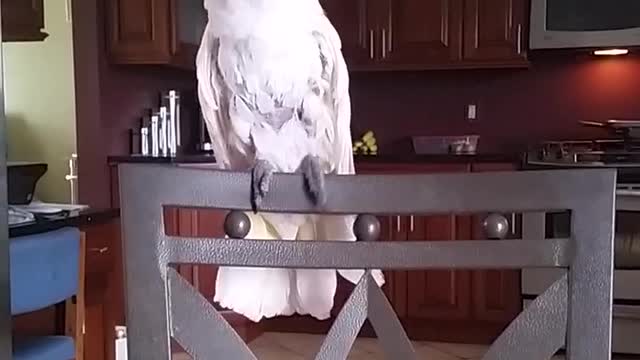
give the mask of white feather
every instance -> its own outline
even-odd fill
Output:
[[[280,172],[294,172],[308,154],[319,156],[325,172],[346,175],[355,174],[350,126],[351,112],[348,69],[342,55],[340,38],[317,0],[205,0],[205,6],[209,13],[209,20],[197,57],[198,92],[203,113],[214,148],[216,159],[225,169],[248,171],[258,160],[266,160]],[[336,287],[336,272],[327,270],[240,269],[226,268],[219,271],[215,300],[255,321],[263,318],[289,314],[293,311],[323,319],[329,316]],[[273,239],[266,226],[273,228],[280,239],[356,241],[352,229],[354,216],[309,216],[285,214],[261,214],[260,219],[253,217],[252,222],[266,220],[263,233],[254,233],[255,238]],[[354,283],[362,276],[363,270],[338,270],[342,276]],[[382,273],[376,270],[375,277],[380,286],[385,282]]]

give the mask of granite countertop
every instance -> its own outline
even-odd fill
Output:
[[[214,155],[204,154],[193,154],[191,155],[181,155],[173,157],[157,157],[137,155],[108,156],[108,164],[131,163],[147,163],[170,164],[191,164],[214,163],[216,162]]]
[[[365,155],[357,155],[354,162],[363,164],[370,163],[378,163],[383,164],[387,163],[398,164],[443,163],[515,163],[520,164],[523,160],[523,154],[516,152],[508,152],[500,153],[495,153],[459,154],[433,154],[423,155],[409,154],[405,155],[397,154]]]
[[[119,217],[121,212],[117,209],[106,209],[102,210],[96,209],[88,209],[90,210],[77,211],[62,215],[38,216],[35,222],[26,223],[9,227],[9,237],[11,238],[37,234],[55,230],[66,227],[74,227],[89,226],[93,224],[99,224],[108,222]]]
[[[433,154],[427,155],[405,154],[355,155],[355,163],[405,163],[409,164],[430,163],[522,163],[523,159],[523,153],[517,152],[493,152],[491,153],[463,154]],[[127,163],[196,164],[215,163],[215,157],[212,155],[200,154],[194,155],[186,155],[174,157],[158,157],[138,156],[134,155],[130,156],[112,156],[108,158],[109,164]]]

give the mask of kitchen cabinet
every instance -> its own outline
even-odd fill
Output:
[[[383,290],[411,338],[417,340],[490,344],[521,311],[520,270],[476,270],[472,269],[444,270],[384,271],[386,281]],[[416,214],[399,216],[389,214],[379,217],[381,225],[381,239],[385,241],[413,241],[426,240],[439,241],[482,240],[486,239],[481,225],[487,214],[446,214],[432,215]],[[301,316],[282,317],[263,321],[259,326],[232,312],[226,311],[221,312],[244,339],[252,339],[264,331],[315,333],[326,333],[355,286],[338,276],[338,285],[331,319],[323,321]],[[165,208],[165,232],[170,235],[198,238],[223,236],[224,211],[211,209]],[[515,170],[517,165],[509,163],[471,163],[457,161],[448,164],[360,162],[356,164],[358,174],[403,174],[464,173]],[[215,294],[215,281],[217,268],[213,266],[180,265],[177,270],[211,302]],[[517,238],[519,230],[519,216],[504,214],[514,227],[508,238]],[[361,334],[365,336],[376,336],[367,321]]]
[[[491,343],[521,311],[519,270],[422,270],[418,271],[385,271],[387,282],[383,288],[410,337],[417,340],[480,343]],[[407,216],[380,216],[383,233],[382,239],[386,241],[435,241],[486,240],[481,224],[487,214],[460,215],[456,214],[428,215],[415,214]],[[406,173],[458,173],[515,170],[515,164],[502,163],[463,164],[459,163],[427,164],[371,164],[358,165],[358,173],[381,174]],[[516,238],[518,224],[515,224],[511,238]],[[517,216],[504,214],[513,223]]]
[[[226,211],[214,209],[200,209],[168,207],[164,209],[165,231],[167,235],[197,239],[195,238],[224,238],[224,223]],[[217,265],[196,265],[182,264],[177,266],[178,272],[197,290],[218,309],[242,339],[248,342],[259,336],[262,332],[261,326],[232,311],[221,308],[218,304],[213,302],[215,294],[215,283],[217,275]]]
[[[382,288],[411,339],[418,340],[473,343],[491,343],[517,315],[520,305],[519,286],[513,282],[513,274],[504,271],[446,270],[430,270],[406,271],[384,270],[386,284]],[[421,240],[448,241],[484,239],[480,225],[485,215],[462,215],[454,214],[426,215],[420,214],[397,216],[391,214],[379,217],[381,228],[381,241],[417,241]],[[264,322],[265,331],[316,333],[326,333],[353,290],[354,285],[339,277],[331,319],[324,321],[299,316],[271,319]],[[358,174],[454,173],[497,170],[512,165],[508,164],[485,164],[478,166],[462,163],[422,164],[372,163],[356,163]],[[360,334],[364,336],[376,336],[370,325],[367,321]]]
[[[195,58],[200,41],[208,20],[206,11],[201,0],[142,0],[138,1],[118,0],[106,0],[108,18],[107,22],[108,48],[111,61],[116,64],[156,64],[169,65],[189,69],[195,69]]]
[[[85,233],[87,244],[85,266],[85,322],[84,349],[85,359],[100,360],[111,360],[115,358],[114,347],[114,332],[115,326],[124,324],[125,320],[124,293],[120,228],[120,220],[116,219],[110,222],[86,226],[80,229]]]
[[[527,62],[524,39],[526,35],[527,0],[503,0],[493,1],[467,0],[438,0],[434,1],[412,0],[322,0],[323,5],[330,19],[345,42],[343,52],[350,69],[354,71],[443,69],[454,68],[511,67],[527,66]]]
[[[49,36],[43,30],[45,26],[44,19],[44,7],[43,0],[33,0],[29,1],[21,0],[3,0],[1,4],[2,18],[2,42],[42,41]]]
[[[373,7],[369,6],[370,0],[321,0],[321,3],[326,13],[336,28],[340,30],[342,46],[342,50],[349,67],[371,66],[374,62],[376,56],[374,44],[377,34],[375,30],[376,26],[376,14]]]
[[[465,0],[464,17],[464,61],[469,62],[493,62],[518,63],[526,61],[524,46],[525,36],[526,0],[499,0],[493,1]]]
[[[500,324],[509,324],[521,311],[521,299],[520,270],[476,270],[472,271],[472,288],[474,317],[479,320]],[[512,171],[516,169],[515,164],[502,163],[489,163],[487,164],[472,164],[472,172]],[[473,218],[473,239],[487,240],[481,225],[487,214],[476,214]],[[515,214],[502,214],[510,221],[511,229],[507,239],[519,237],[521,215]]]
[[[395,67],[407,67],[414,68],[427,65],[438,66],[444,66],[461,60],[462,6],[462,0],[425,1],[421,0],[384,0],[382,4],[380,22],[380,39],[381,55],[378,59],[391,69]]]

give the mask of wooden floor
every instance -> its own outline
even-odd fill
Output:
[[[320,335],[316,335],[281,333],[267,333],[252,341],[249,345],[259,360],[300,360],[313,359],[324,337]],[[438,360],[480,360],[487,350],[487,346],[423,342],[413,342],[419,359]],[[362,338],[357,340],[348,360],[386,360],[381,348],[378,344],[376,339],[368,338]],[[614,356],[614,360],[640,360],[640,356]],[[176,354],[172,360],[191,360],[188,355]],[[564,355],[557,355],[551,360],[565,360]]]

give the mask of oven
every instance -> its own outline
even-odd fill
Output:
[[[614,257],[614,283],[613,330],[612,347],[614,353],[627,354],[640,354],[640,342],[637,335],[640,331],[640,185],[628,184],[619,184],[617,189],[616,208],[616,219]],[[543,292],[563,274],[561,269],[524,269],[521,276],[522,292],[525,307],[536,297]],[[569,236],[569,214],[563,213],[547,214],[542,218],[534,226],[544,227],[545,238],[560,238]]]

